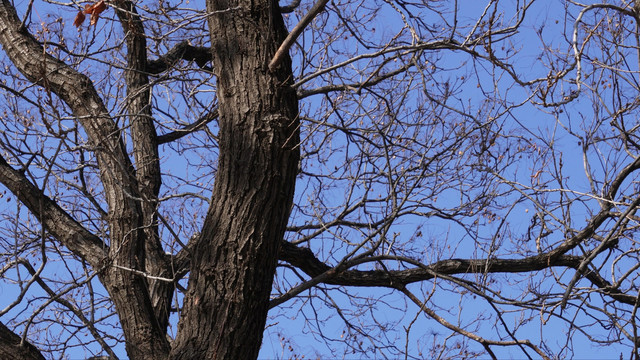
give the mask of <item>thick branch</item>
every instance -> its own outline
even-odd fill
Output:
[[[16,334],[9,329],[2,323],[0,321],[0,358],[3,359],[28,360],[37,359],[45,359],[38,349],[30,343],[21,341],[21,337]]]
[[[107,247],[100,239],[85,228],[26,178],[22,172],[14,169],[6,162],[4,158],[0,157],[0,182],[5,186],[34,214],[47,230],[63,244],[77,255],[85,260],[95,268],[100,268],[102,262],[107,254]]]
[[[283,13],[290,13],[294,11],[300,5],[301,1],[302,0],[294,0],[289,4],[284,6],[280,6],[280,12]]]
[[[177,44],[164,55],[155,60],[147,61],[146,72],[153,75],[162,73],[172,67],[180,60],[194,61],[200,68],[207,69],[206,65],[211,59],[211,49],[208,47],[190,45],[188,41],[185,40]]]
[[[108,111],[90,79],[49,54],[21,24],[15,9],[8,0],[0,0],[0,42],[11,61],[28,80],[54,93],[68,105],[86,132],[93,148],[97,149],[96,154],[105,197],[109,207],[109,232],[112,249],[118,249],[111,260],[116,265],[132,268],[140,268],[139,249],[143,226],[140,208],[138,186],[134,170],[121,137],[119,129],[109,115]],[[168,352],[168,342],[153,312],[145,281],[133,274],[108,266],[100,275],[100,279],[109,292],[118,312],[127,341],[127,350],[131,358],[163,358]]]
[[[147,49],[145,31],[143,24],[134,4],[127,0],[118,0],[116,12],[126,36],[127,52],[127,68],[125,72],[126,90],[126,107],[131,128],[131,133],[136,169],[136,175],[139,193],[142,199],[140,208],[142,212],[144,235],[140,240],[139,246],[130,248],[131,254],[144,261],[144,270],[154,276],[163,277],[172,277],[171,270],[159,238],[157,213],[158,197],[162,181],[160,166],[157,133],[151,111],[151,89],[146,71],[147,63]],[[150,297],[158,323],[163,331],[167,328],[173,290],[173,284],[149,279],[148,284]]]
[[[188,125],[181,129],[173,131],[169,133],[162,135],[158,136],[158,143],[162,144],[174,141],[194,132],[199,130],[205,126],[210,122],[218,118],[218,112],[217,107],[203,116],[193,123]]]
[[[98,161],[101,166],[101,177],[107,193],[116,196],[107,196],[107,201],[111,207],[124,201],[124,191],[136,191],[135,179],[131,177],[132,167],[125,148],[120,138],[120,132],[110,117],[105,106],[88,77],[72,69],[63,62],[49,55],[46,51],[26,29],[20,27],[21,22],[14,8],[8,0],[0,0],[0,43],[11,61],[28,80],[43,87],[59,96],[70,108],[87,133],[93,147],[102,150],[97,152]],[[110,193],[111,188],[116,191]]]
[[[571,268],[578,271],[584,257],[567,255],[552,257],[550,253],[516,259],[450,259],[438,261],[432,264],[405,270],[375,270],[367,271],[355,270],[333,271],[333,268],[316,258],[312,251],[306,248],[301,248],[283,240],[281,246],[280,259],[298,268],[312,278],[323,277],[322,283],[334,285],[369,287],[384,287],[395,288],[412,283],[429,280],[441,275],[469,274],[474,273],[515,273],[530,272],[558,266]],[[636,298],[626,294],[615,288],[597,273],[592,271],[584,271],[583,275],[606,294],[618,301],[631,305],[635,304]],[[279,298],[274,300],[276,305],[280,303]]]
[[[269,64],[269,71],[273,72],[277,68],[288,53],[289,50],[298,37],[308,25],[319,13],[323,11],[328,0],[318,0],[305,16],[300,21],[288,35],[276,52]]]
[[[438,261],[427,266],[404,270],[372,270],[368,271],[352,270],[338,271],[323,283],[338,285],[368,287],[394,287],[431,279],[440,274],[447,275],[473,273],[482,273],[486,272],[493,273],[501,272],[508,273],[529,272],[555,266],[566,266],[571,267],[578,266],[582,258],[573,256],[561,256],[551,263],[548,253],[519,259],[450,259]],[[315,257],[311,250],[297,247],[287,242],[283,242],[281,248],[280,259],[300,269],[312,278],[320,275],[332,268]]]
[[[305,90],[307,89],[299,89],[297,92],[300,99],[306,98],[306,97],[318,94],[326,94],[337,91],[352,91],[359,92],[361,89],[370,87],[376,85],[381,82],[396,75],[405,73],[408,69],[414,65],[412,62],[387,73],[375,77],[371,77],[364,82],[348,84],[332,84],[313,89]]]

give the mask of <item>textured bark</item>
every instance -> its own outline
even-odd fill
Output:
[[[158,74],[167,70],[180,60],[194,61],[200,68],[206,68],[206,64],[211,60],[211,49],[207,47],[195,46],[192,45],[186,40],[177,44],[164,55],[155,60],[147,62],[146,72],[150,74]]]
[[[127,342],[127,351],[131,359],[141,358],[157,359],[167,356],[169,345],[156,319],[144,279],[130,271],[121,269],[143,269],[144,247],[143,219],[141,215],[138,188],[135,173],[118,129],[89,79],[71,68],[61,61],[49,55],[45,50],[21,24],[14,7],[6,0],[0,0],[0,42],[7,55],[28,80],[54,93],[68,105],[86,132],[93,147],[99,149],[96,153],[106,200],[109,207],[109,226],[110,244],[109,259],[104,259],[105,269],[98,275],[109,293],[118,313]],[[100,271],[102,266],[95,269]]]
[[[39,351],[38,349],[28,342],[22,342],[20,337],[7,328],[3,323],[0,323],[0,359],[30,360],[35,359],[45,359]]]
[[[86,229],[27,179],[23,173],[14,169],[0,155],[0,182],[5,186],[37,217],[41,224],[63,244],[94,267],[99,267],[107,252],[107,246],[96,236]]]
[[[157,134],[153,120],[150,106],[151,96],[149,81],[146,71],[147,65],[147,45],[144,27],[135,7],[131,1],[116,1],[116,12],[126,37],[127,51],[127,67],[125,74],[127,96],[126,101],[129,118],[139,195],[141,195],[141,207],[144,230],[144,252],[139,256],[144,265],[144,269],[147,274],[171,279],[170,267],[161,245],[158,230],[158,217],[157,210],[161,179]],[[160,329],[165,332],[167,328],[172,295],[174,288],[172,283],[150,279],[148,281],[149,294]]]
[[[567,267],[576,269],[584,258],[581,256],[561,255],[552,257],[553,253],[547,253],[516,259],[504,259],[498,258],[488,259],[451,259],[441,260],[428,265],[402,270],[342,270],[333,268],[316,258],[314,254],[308,249],[299,247],[287,242],[283,242],[280,259],[294,266],[313,278],[323,276],[322,283],[335,285],[365,287],[381,287],[396,288],[405,286],[412,283],[429,280],[438,276],[447,275],[489,273],[518,273],[545,269],[551,267]],[[592,281],[602,287],[611,286],[603,279],[592,277]],[[634,301],[636,297],[628,296],[625,301]],[[588,278],[594,275],[589,272],[585,272]],[[411,259],[404,259],[407,263],[411,263]]]
[[[268,310],[269,297],[279,249],[291,207],[298,163],[297,98],[291,87],[291,63],[289,57],[272,73],[267,70],[268,63],[287,34],[276,2],[269,0],[254,2],[243,0],[219,1],[208,0],[207,4],[212,48],[213,68],[218,78],[220,141],[219,165],[213,191],[212,205],[208,213],[192,259],[188,290],[172,355],[175,359],[249,359],[257,357]]]

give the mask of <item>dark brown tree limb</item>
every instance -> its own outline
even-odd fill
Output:
[[[107,255],[108,248],[104,242],[85,228],[73,218],[55,202],[29,181],[23,173],[12,168],[3,157],[0,157],[0,182],[10,190],[38,219],[43,226],[65,246],[94,267],[99,268]]]
[[[98,160],[101,164],[108,166],[110,171],[101,173],[105,185],[128,189],[134,189],[135,179],[131,177],[133,169],[121,139],[119,130],[109,116],[105,106],[88,77],[72,69],[61,61],[49,55],[45,50],[26,29],[19,30],[20,21],[14,8],[8,1],[4,0],[0,2],[0,42],[8,56],[22,74],[30,81],[43,87],[59,96],[71,109],[85,129],[94,148],[103,149],[97,152]],[[107,197],[108,202],[111,206],[117,199]]]
[[[135,6],[130,0],[116,0],[116,12],[126,37],[127,51],[127,68],[125,72],[126,90],[127,96],[126,107],[129,118],[135,163],[138,191],[142,199],[141,206],[144,231],[145,237],[140,239],[144,247],[144,251],[137,254],[144,262],[144,272],[156,277],[172,277],[170,263],[165,255],[160,241],[157,216],[158,196],[162,182],[161,175],[157,133],[151,111],[151,89],[146,71],[147,65],[147,44],[144,26]],[[174,283],[170,283],[148,279],[149,294],[159,326],[163,331],[167,329]]]
[[[28,31],[20,28],[20,22],[15,9],[8,0],[0,0],[0,43],[11,61],[28,80],[54,93],[68,105],[87,134],[91,145],[95,150],[106,201],[109,207],[109,226],[111,261],[122,268],[142,269],[144,245],[141,241],[144,236],[137,181],[134,170],[121,137],[120,130],[115,124],[89,78],[72,69],[63,62],[48,54]],[[169,346],[164,333],[154,314],[145,280],[130,272],[107,266],[99,275],[117,309],[123,330],[127,339],[127,350],[131,358],[143,358],[158,359],[166,356]]]
[[[192,133],[201,129],[209,123],[214,120],[218,118],[218,112],[217,108],[214,109],[198,119],[198,120],[188,125],[181,129],[177,130],[158,136],[158,144],[163,144],[171,142],[181,138]]]
[[[279,47],[269,64],[269,71],[274,72],[288,53],[290,48],[298,37],[309,24],[318,14],[324,10],[325,6],[328,2],[328,0],[318,0],[309,11],[291,31]]]
[[[280,9],[281,13],[290,13],[294,11],[300,5],[301,1],[302,0],[294,0],[289,4],[284,6],[280,6]]]
[[[300,99],[319,94],[326,94],[337,91],[353,91],[358,92],[368,87],[373,86],[387,79],[406,72],[414,64],[410,63],[381,75],[369,78],[368,80],[360,83],[344,84],[333,84],[311,89],[298,89],[298,95]]]
[[[582,258],[575,256],[561,256],[551,263],[549,253],[517,259],[448,259],[438,261],[432,264],[405,270],[372,270],[368,271],[350,270],[335,271],[331,276],[322,282],[326,284],[365,287],[394,287],[400,285],[405,285],[434,278],[439,274],[447,275],[471,273],[495,272],[516,273],[540,270],[554,266],[571,266],[575,264],[579,264]],[[327,272],[333,268],[318,259],[309,249],[300,248],[287,242],[283,242],[281,252],[280,259],[298,268],[308,275],[313,278]]]
[[[2,323],[0,321],[0,358],[3,359],[28,360],[44,360],[44,357],[37,348],[28,342],[23,342],[20,336],[19,336],[13,332]]]
[[[518,259],[447,259],[405,270],[377,270],[363,271],[359,270],[335,269],[316,258],[312,251],[306,248],[298,247],[284,240],[281,246],[280,259],[301,270],[314,280],[322,275],[321,283],[344,286],[369,287],[382,287],[395,288],[417,282],[429,280],[442,275],[451,275],[489,273],[520,273],[537,271],[553,267],[565,267],[574,269],[578,271],[600,289],[605,294],[618,301],[631,305],[635,304],[636,296],[628,295],[615,288],[596,272],[580,269],[580,264],[584,261],[584,257],[571,255],[551,256],[552,252]],[[281,304],[283,299],[277,298],[271,301],[271,307]],[[410,261],[409,264],[418,265],[416,262]]]
[[[276,71],[268,72],[267,63],[286,36],[286,28],[276,2],[271,0],[207,0],[207,8],[212,47],[212,63],[217,76],[217,86],[219,121],[219,159],[210,208],[193,252],[188,288],[171,357],[177,359],[255,359],[258,354],[268,311],[269,298],[281,240],[284,235],[292,203],[299,161],[298,100],[291,85],[293,76],[290,58],[286,55]]]
[[[181,60],[194,61],[200,68],[210,70],[212,69],[206,65],[211,61],[211,50],[209,47],[199,46],[193,46],[186,40],[177,44],[164,55],[155,60],[147,61],[146,72],[153,75],[156,75],[168,70]]]

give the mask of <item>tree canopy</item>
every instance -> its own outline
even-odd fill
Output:
[[[605,346],[617,356],[639,358],[638,321],[640,261],[636,234],[640,201],[640,3],[521,0],[452,1],[354,0],[280,2],[265,0],[160,0],[151,2],[124,0],[23,2],[0,0],[0,115],[0,257],[1,261],[0,358],[248,359],[257,357],[470,358],[570,358]]]

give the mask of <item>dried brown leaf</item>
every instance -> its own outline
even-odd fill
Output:
[[[97,22],[101,13],[107,8],[107,5],[104,0],[100,0],[92,5],[85,5],[84,15],[85,14],[91,14],[91,18],[90,25],[95,25]]]
[[[79,11],[74,20],[73,25],[76,27],[80,27],[82,24],[85,18],[85,14],[81,11]]]

